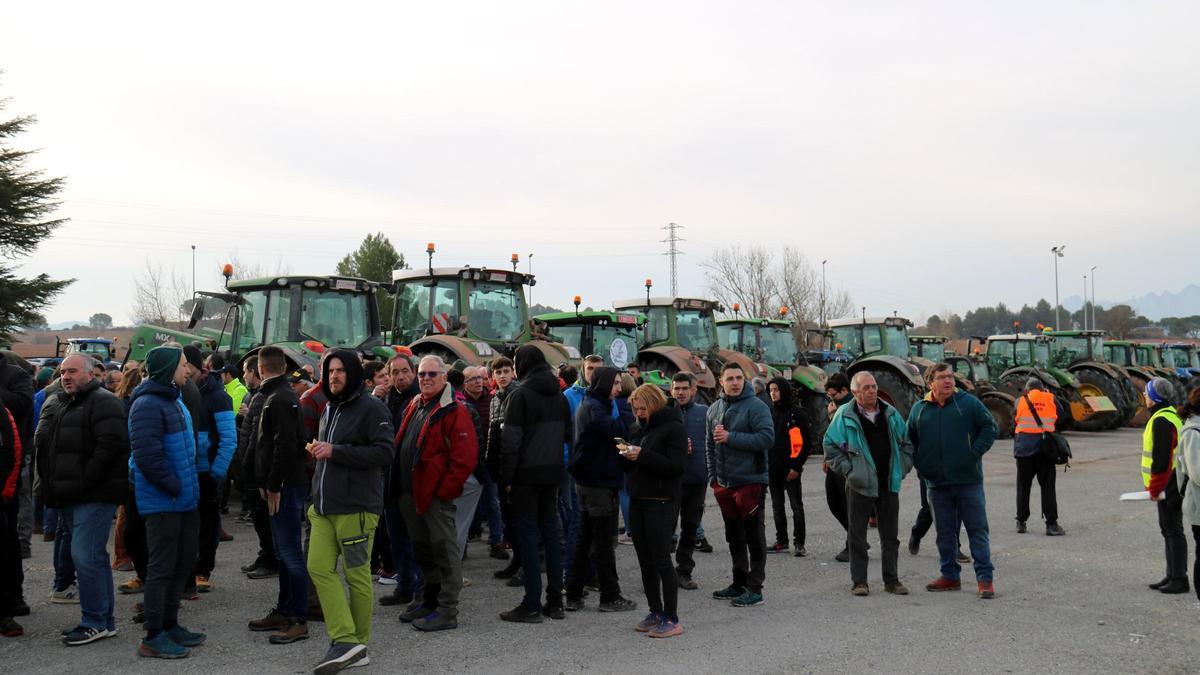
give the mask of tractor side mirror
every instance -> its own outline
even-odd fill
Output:
[[[187,326],[189,330],[193,329],[203,316],[204,312],[204,300],[199,298],[195,298]]]

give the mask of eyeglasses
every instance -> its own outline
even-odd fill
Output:
[[[439,371],[421,371],[417,373],[419,378],[426,378],[430,379],[438,377],[442,373]]]
[[[467,378],[466,377],[465,382],[471,382],[484,380],[482,376],[472,376],[474,377]]]

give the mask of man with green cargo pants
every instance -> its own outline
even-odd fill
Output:
[[[365,647],[369,641],[373,598],[370,558],[374,532],[383,508],[383,473],[393,460],[393,430],[390,412],[380,400],[363,393],[364,370],[357,354],[348,350],[334,350],[322,363],[321,387],[329,402],[319,422],[317,438],[307,447],[316,462],[312,486],[312,506],[308,509],[311,531],[307,568],[318,595],[332,646],[313,671],[318,675],[330,675],[353,665],[364,665],[370,661]],[[339,556],[350,599],[337,572]]]

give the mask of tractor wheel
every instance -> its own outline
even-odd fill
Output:
[[[1084,369],[1075,373],[1080,382],[1080,393],[1083,397],[1103,395],[1109,398],[1117,409],[1115,413],[1109,414],[1105,413],[1094,415],[1084,420],[1075,422],[1075,429],[1082,431],[1100,431],[1113,428],[1114,423],[1120,424],[1124,417],[1125,403],[1125,398],[1118,382],[1096,370]]]
[[[1059,408],[1063,411],[1063,415],[1059,417],[1056,426],[1056,431],[1062,432],[1072,430],[1076,428],[1076,424],[1071,412],[1071,405],[1070,400],[1066,394],[1061,390],[1055,390],[1054,395]]]
[[[1134,385],[1130,378],[1122,378],[1120,381],[1121,390],[1125,398],[1126,405],[1125,414],[1123,415],[1121,424],[1115,426],[1112,428],[1119,428],[1123,426],[1132,426],[1131,421],[1145,409],[1144,400],[1142,393],[1144,389],[1138,390]]]
[[[1012,403],[1005,398],[995,395],[982,397],[981,401],[992,415],[996,423],[998,430],[997,439],[1003,439],[1012,438],[1015,428],[1015,409]]]
[[[829,420],[827,409],[828,400],[825,394],[801,388],[799,395],[800,406],[813,436],[808,454],[809,458],[823,453],[822,447],[823,437]]]
[[[1149,410],[1140,404],[1126,426],[1140,428],[1144,427],[1150,416]],[[1140,374],[1131,371],[1129,378],[1133,387],[1138,391],[1145,391],[1148,380]],[[1130,392],[1125,387],[1125,392],[1128,397]],[[1140,397],[1136,400],[1140,401]]]
[[[875,378],[878,388],[879,397],[896,408],[905,419],[919,398],[920,394],[916,387],[907,380],[902,378],[893,372],[884,370],[868,370]]]

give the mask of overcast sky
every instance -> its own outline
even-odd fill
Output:
[[[870,313],[926,314],[1004,301],[1016,305],[1054,295],[1051,245],[1068,245],[1059,267],[1063,298],[1081,292],[1081,274],[1098,264],[1101,301],[1181,288],[1195,278],[1200,202],[1200,2],[692,2],[429,3],[20,3],[6,7],[0,41],[0,95],[12,97],[6,115],[34,113],[40,121],[18,144],[41,149],[34,166],[68,178],[61,214],[73,219],[24,264],[24,273],[79,278],[46,314],[53,323],[107,311],[121,323],[128,317],[134,275],[148,257],[190,278],[192,243],[201,287],[215,287],[217,266],[229,257],[298,273],[326,273],[369,232],[383,231],[408,258],[422,264],[426,241],[438,243],[438,263],[506,265],[511,252],[534,253],[535,301],[565,306],[576,293],[596,307],[640,293],[648,275],[665,294],[669,280],[662,225],[682,224],[681,294],[705,293],[701,262],[715,249],[737,243],[797,246]]]

